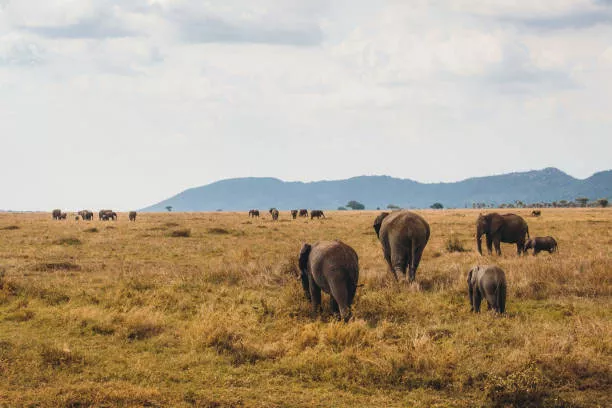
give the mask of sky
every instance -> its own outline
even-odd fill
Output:
[[[427,182],[456,181],[471,177],[555,166],[579,179],[612,167],[612,0],[420,0],[402,1],[338,0],[0,0],[0,209],[29,210],[104,208],[127,210],[145,207],[188,188],[234,177],[275,177],[285,180],[310,181],[379,174]]]

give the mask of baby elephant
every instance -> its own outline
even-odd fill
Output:
[[[346,322],[351,318],[351,307],[356,291],[359,271],[357,254],[351,247],[340,241],[321,241],[314,244],[304,244],[299,254],[299,263],[302,285],[306,296],[312,304],[313,314],[318,314],[321,310],[321,290],[329,294],[332,312],[336,315],[340,313],[341,318]]]
[[[528,240],[525,244],[525,253],[529,249],[533,249],[533,255],[537,255],[540,251],[547,251],[550,253],[557,252],[557,243],[555,239],[549,235],[545,237],[536,237]]]
[[[480,312],[480,305],[483,298],[485,298],[488,304],[488,310],[493,309],[499,313],[505,313],[506,293],[507,285],[504,271],[498,267],[493,265],[486,265],[484,266],[475,266],[469,271],[467,281],[468,285],[468,289],[471,307],[471,311],[478,313]]]

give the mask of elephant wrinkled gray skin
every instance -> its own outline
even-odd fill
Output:
[[[54,220],[58,220],[62,218],[61,217],[62,211],[59,209],[54,209],[52,212],[52,217]]]
[[[325,216],[322,210],[311,210],[310,216],[311,214],[311,219],[316,218],[320,219],[321,217],[325,218]]]
[[[501,215],[497,212],[484,215],[480,215],[477,220],[476,225],[476,238],[478,251],[482,256],[481,236],[486,234],[486,241],[488,253],[492,254],[492,246],[494,245],[497,255],[501,255],[500,242],[509,243],[515,243],[517,246],[517,252],[519,256],[524,252],[525,239],[530,237],[527,223],[523,218],[515,214],[507,214]]]
[[[298,212],[298,210],[291,210],[290,212],[292,219],[296,219]]]
[[[544,237],[535,237],[532,239],[528,239],[523,250],[527,253],[528,249],[533,249],[533,256],[537,255],[540,251],[547,251],[550,253],[556,252],[558,247],[556,240],[550,236]]]
[[[352,317],[351,306],[355,296],[359,276],[358,255],[351,247],[340,241],[321,241],[314,244],[304,244],[299,254],[299,263],[302,285],[306,296],[312,304],[313,314],[318,314],[321,310],[321,290],[329,294],[332,312],[336,315],[339,313],[342,320],[346,322]]]
[[[488,302],[488,310],[492,309],[499,313],[504,313],[505,311],[507,284],[504,271],[498,267],[493,265],[487,265],[485,266],[475,266],[469,271],[467,280],[469,297],[470,299],[471,311],[478,313],[480,312],[480,305],[483,298]]]
[[[390,213],[386,212],[381,213],[375,220],[373,226],[382,245],[384,256],[387,263],[397,282],[399,272],[406,278],[406,268],[409,267],[409,278],[410,282],[415,280],[416,272],[420,262],[422,255],[430,235],[430,228],[428,223],[419,215],[409,211],[403,210]]]
[[[129,212],[129,221],[133,221],[134,222],[136,221],[137,213],[136,211],[133,211]]]
[[[278,220],[279,215],[279,211],[275,208],[271,208],[269,211],[272,217],[273,222],[274,221]]]

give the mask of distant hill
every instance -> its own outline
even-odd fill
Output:
[[[440,202],[447,208],[452,207],[459,208],[470,207],[474,201],[497,204],[513,202],[519,200],[527,203],[572,200],[578,197],[586,197],[593,199],[612,197],[612,170],[600,172],[584,180],[576,179],[555,168],[546,168],[541,170],[474,178],[452,183],[421,183],[408,179],[400,179],[387,176],[361,176],[343,180],[308,182],[286,182],[273,178],[242,178],[222,180],[208,185],[189,189],[163,201],[141,210],[153,212],[166,211],[165,206],[172,206],[174,211],[213,211],[220,209],[227,211],[241,211],[253,208],[266,209],[273,207],[284,210],[298,208],[335,209],[353,199],[365,204],[367,209],[384,208],[390,203],[405,208],[428,208],[433,202]]]

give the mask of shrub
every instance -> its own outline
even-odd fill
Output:
[[[85,229],[84,232],[91,233],[96,233],[100,231],[97,228],[93,227],[91,228]]]
[[[65,237],[54,241],[54,244],[59,245],[69,245],[67,246],[81,245],[82,243],[78,238],[70,237]]]
[[[20,228],[19,226],[15,225],[12,225],[4,227],[3,226],[2,230],[8,230],[6,231],[15,230],[19,230]]]
[[[462,242],[458,239],[458,237],[452,234],[451,235],[447,240],[445,245],[446,249],[449,253],[458,252],[466,252],[469,250],[464,247]]]
[[[227,230],[223,228],[209,228],[208,231],[208,233],[213,234],[228,234],[231,233]]]
[[[191,230],[189,229],[181,229],[179,230],[175,230],[171,232],[170,236],[173,237],[190,237],[191,235]]]

